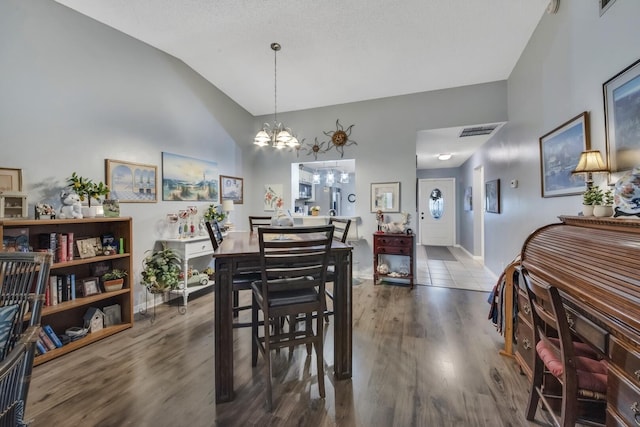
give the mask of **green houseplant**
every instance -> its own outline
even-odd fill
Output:
[[[610,188],[606,190],[600,190],[599,196],[594,204],[593,215],[599,217],[604,217],[613,215],[613,205],[614,197],[613,192]]]
[[[148,255],[143,259],[142,284],[146,286],[150,293],[160,293],[177,288],[180,280],[180,274],[182,270],[182,261],[177,252],[170,248],[163,246],[162,250],[147,251]]]
[[[219,205],[210,204],[204,212],[203,216],[206,221],[210,221],[215,219],[218,223],[222,224],[227,215],[221,210],[221,206]]]
[[[583,194],[583,207],[582,211],[584,216],[593,216],[593,210],[595,205],[600,201],[601,201],[603,196],[602,191],[599,187],[589,187]]]
[[[73,172],[71,176],[67,180],[67,185],[79,195],[81,201],[87,200],[88,206],[91,207],[91,199],[99,200],[99,197],[107,195],[109,192],[108,186],[101,182],[95,183],[90,179],[80,176]]]
[[[106,292],[114,291],[122,289],[124,282],[124,278],[128,275],[127,271],[119,269],[114,269],[102,275],[103,286]]]

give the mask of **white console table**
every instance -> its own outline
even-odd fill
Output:
[[[196,236],[194,237],[179,239],[167,239],[159,241],[163,244],[177,252],[183,261],[183,281],[180,282],[178,289],[171,291],[180,294],[183,298],[183,304],[179,310],[182,314],[186,313],[189,294],[214,285],[214,281],[209,280],[207,284],[187,286],[189,268],[190,264],[196,269],[200,271],[207,267],[211,261],[214,252],[209,236]]]

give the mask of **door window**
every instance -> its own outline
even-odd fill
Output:
[[[444,202],[443,195],[441,189],[436,188],[431,191],[429,198],[429,210],[431,217],[437,220],[441,218],[443,214],[444,206]]]

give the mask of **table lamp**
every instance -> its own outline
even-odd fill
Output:
[[[586,174],[586,181],[587,189],[591,188],[593,184],[593,173],[608,173],[609,171],[599,151],[600,150],[589,150],[581,153],[577,166],[572,172],[572,174]]]
[[[233,225],[230,219],[230,212],[234,210],[234,205],[233,200],[225,199],[227,200],[223,200],[222,205],[222,210],[225,211],[227,220],[225,224],[225,225],[228,229],[232,229]]]

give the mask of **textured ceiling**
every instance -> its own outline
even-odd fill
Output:
[[[269,45],[278,41],[283,48],[277,55],[277,111],[285,112],[502,80],[507,79],[550,0],[55,0],[60,3],[142,41],[182,60],[253,115],[273,114],[274,110],[274,54]],[[456,167],[463,163],[488,137],[456,139],[461,127],[417,132],[418,169]],[[436,154],[457,146],[453,159],[445,162],[435,160]]]

